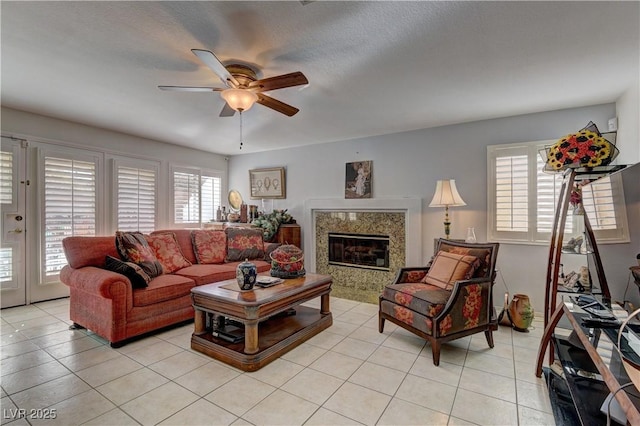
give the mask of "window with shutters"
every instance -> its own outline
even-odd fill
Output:
[[[44,210],[43,214],[44,226],[43,247],[44,275],[45,279],[56,277],[67,261],[62,248],[62,240],[69,236],[91,236],[96,235],[96,162],[80,160],[70,157],[45,155],[43,161],[43,178],[44,182],[43,199]]]
[[[116,210],[117,229],[123,231],[139,231],[145,233],[149,233],[156,229],[157,215],[157,167],[136,167],[119,160],[114,160],[116,181]]]
[[[490,240],[519,243],[547,243],[550,238],[564,173],[549,173],[543,171],[544,160],[539,151],[556,141],[539,141],[529,143],[497,145],[488,146],[488,235]],[[624,202],[609,178],[604,178],[593,184],[583,192],[583,203],[598,241],[602,239],[619,242],[625,238],[620,234],[619,218],[624,214]],[[565,229],[566,234],[572,232],[573,220],[567,219]]]
[[[172,167],[173,183],[174,224],[179,225],[196,225],[200,226],[215,219],[215,214],[218,207],[221,206],[222,196],[222,173],[197,169],[192,169]]]

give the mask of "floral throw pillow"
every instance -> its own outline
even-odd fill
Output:
[[[226,255],[227,241],[226,231],[220,230],[202,229],[204,230],[193,230],[191,233],[192,243],[195,256],[199,264],[219,264],[224,263]]]
[[[163,274],[162,266],[155,256],[152,250],[149,246],[143,234],[139,232],[128,232],[116,231],[116,247],[122,260],[134,263],[140,266],[149,277],[154,278]]]
[[[474,256],[464,255],[460,255],[444,251],[440,251],[436,256],[426,276],[423,278],[422,282],[440,287],[445,290],[452,290],[456,281],[468,279],[472,277],[475,270],[479,264],[478,258]]]
[[[181,269],[192,265],[190,261],[185,258],[173,232],[169,232],[165,233],[156,233],[145,237],[156,257],[161,264],[165,274],[169,274]]]
[[[230,227],[225,230],[227,237],[227,251],[226,262],[244,261],[246,259],[264,259],[264,249],[263,234],[261,228],[240,228]]]

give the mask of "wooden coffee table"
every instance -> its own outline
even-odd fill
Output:
[[[268,288],[255,287],[253,291],[239,291],[235,278],[217,283],[195,287],[191,291],[193,306],[195,310],[194,331],[191,341],[191,348],[245,371],[255,371],[332,325],[332,317],[329,304],[329,298],[332,282],[332,276],[307,273],[304,277],[284,280],[284,282]],[[236,321],[240,326],[244,325],[244,341],[235,343],[214,336],[225,322],[225,318]],[[321,298],[320,309],[298,305],[318,297]]]

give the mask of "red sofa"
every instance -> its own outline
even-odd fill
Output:
[[[133,288],[131,281],[124,275],[105,269],[106,255],[119,258],[114,236],[68,237],[63,240],[63,247],[68,263],[62,270],[60,277],[62,282],[70,287],[70,319],[78,326],[89,329],[109,341],[112,347],[119,347],[132,337],[137,336],[191,319],[194,315],[190,293],[191,287],[213,283],[236,277],[236,267],[240,262],[225,262],[217,264],[198,264],[192,243],[191,230],[185,229],[155,231],[151,234],[173,232],[184,256],[192,265],[168,274],[163,274],[152,279],[145,288]],[[269,271],[271,265],[263,259],[251,259],[256,265],[259,272]],[[268,253],[273,247],[265,247]]]

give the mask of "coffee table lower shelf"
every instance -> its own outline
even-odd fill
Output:
[[[191,348],[242,370],[251,372],[259,369],[332,325],[332,313],[321,314],[320,310],[304,306],[295,306],[296,315],[286,316],[276,316],[258,324],[258,343],[259,351],[253,355],[244,353],[244,342],[230,343],[213,336],[210,329],[199,335],[193,333],[191,341]]]

